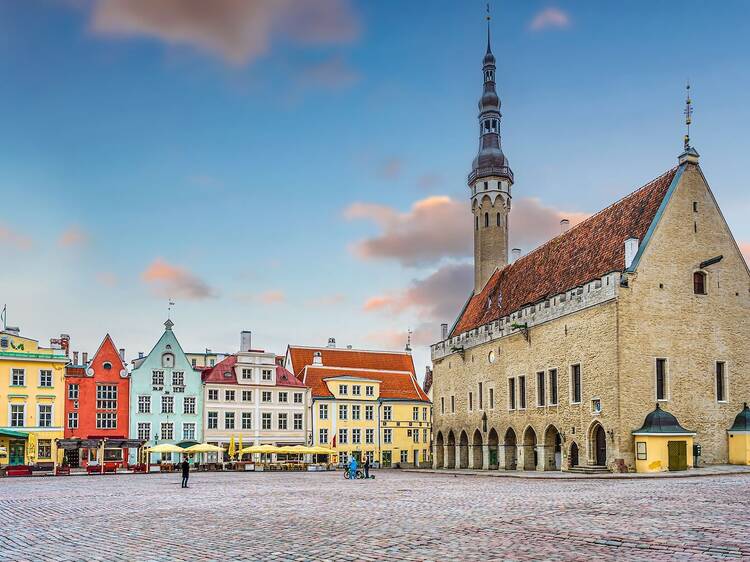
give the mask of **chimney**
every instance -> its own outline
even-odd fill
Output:
[[[241,337],[240,352],[247,352],[251,351],[252,347],[251,342],[251,331],[243,330],[241,333]]]
[[[570,227],[570,222],[569,220],[564,218],[560,222],[560,230],[561,234],[564,234]]]
[[[512,251],[512,261],[515,261],[520,258],[521,254],[521,249],[519,248],[513,248]]]
[[[120,348],[119,351],[120,358],[122,362],[125,362],[125,350],[124,348]]]
[[[631,266],[638,251],[639,244],[639,240],[636,238],[630,237],[624,241],[625,261],[625,269],[629,269]]]
[[[313,361],[313,365],[322,366],[323,364],[322,358],[322,354],[319,350],[314,353]]]
[[[327,347],[330,348],[335,348],[336,346],[336,342],[335,338],[331,337],[329,337]]]
[[[73,354],[73,359],[72,363],[75,365],[78,365],[78,361],[79,353],[78,351],[74,351]]]
[[[87,365],[88,363],[88,353],[86,352],[82,352],[82,363],[83,365]]]
[[[350,350],[353,349],[353,346],[350,344],[346,346],[346,349]]]
[[[18,327],[6,326],[5,331],[7,333],[11,335],[18,336],[20,336],[20,328]]]
[[[138,352],[138,358],[141,359],[144,357],[144,352]]]
[[[441,326],[441,340],[446,340],[448,336],[448,324],[446,323],[442,323]]]

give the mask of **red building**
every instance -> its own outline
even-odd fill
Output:
[[[90,362],[84,359],[81,365],[70,364],[67,368],[65,378],[65,438],[61,444],[70,467],[85,467],[91,464],[100,465],[100,457],[103,451],[105,465],[109,467],[121,466],[127,462],[127,451],[122,448],[127,446],[129,423],[129,392],[130,378],[124,358],[124,350],[118,350],[108,333]]]

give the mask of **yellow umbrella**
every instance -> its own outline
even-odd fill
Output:
[[[271,445],[261,445],[257,446],[252,446],[246,447],[239,452],[243,454],[250,453],[275,453],[279,452],[279,447]]]
[[[240,451],[241,451],[243,447],[242,442],[242,438],[241,434],[239,434],[238,439],[238,445],[237,449]],[[241,452],[240,455],[240,459],[238,460],[241,460]]]
[[[171,444],[160,444],[162,445],[157,445],[148,449],[148,453],[182,453],[186,452],[186,450],[178,446]]]
[[[321,446],[312,446],[314,447],[309,447],[310,451],[309,452],[313,454],[326,454],[330,455],[335,453],[335,451],[329,448]]]
[[[236,452],[234,435],[232,435],[230,439],[228,454],[230,458],[230,460],[234,458]]]
[[[224,451],[223,447],[213,445],[206,443],[197,444],[187,448],[184,452],[193,453],[201,453],[220,452]]]

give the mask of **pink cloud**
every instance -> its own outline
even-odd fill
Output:
[[[318,0],[302,2],[290,0],[94,0],[90,26],[97,33],[110,36],[130,36],[155,38],[171,45],[188,46],[220,57],[231,64],[240,65],[252,62],[268,53],[277,34],[302,45],[321,45],[349,43],[360,35],[360,25],[348,0]]]
[[[567,28],[570,24],[570,18],[567,13],[557,8],[549,7],[537,13],[529,24],[529,28],[534,31],[540,31],[552,28]]]
[[[118,278],[113,272],[103,271],[96,274],[96,280],[102,285],[108,287],[115,287],[118,283]]]
[[[746,262],[750,265],[750,242],[739,242],[739,247]]]
[[[151,286],[155,293],[167,297],[183,298],[190,300],[200,300],[216,296],[215,291],[204,281],[184,268],[172,265],[157,257],[141,275],[144,282]]]
[[[384,309],[390,307],[394,305],[396,301],[393,297],[385,296],[375,296],[366,300],[362,308],[366,311],[374,311]]]
[[[26,251],[31,249],[33,245],[32,239],[27,236],[0,224],[0,249],[9,249]]]
[[[269,290],[259,295],[259,300],[265,304],[276,304],[283,303],[286,299],[285,293],[280,290]]]
[[[58,240],[58,245],[62,247],[69,248],[82,246],[88,243],[89,239],[89,235],[78,226],[76,225],[72,225],[61,234]]]

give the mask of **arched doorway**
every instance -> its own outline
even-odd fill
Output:
[[[505,466],[507,470],[517,470],[517,439],[515,431],[509,427],[505,434],[504,439]]]
[[[578,466],[579,462],[579,449],[577,443],[573,442],[570,447],[568,463],[569,467],[572,468]]]
[[[481,434],[479,430],[475,430],[473,435],[472,446],[472,469],[483,469],[483,443]]]
[[[446,464],[446,468],[456,468],[456,442],[454,434],[451,429],[448,434],[447,443],[448,446]]]
[[[536,470],[538,463],[536,445],[537,447],[537,438],[536,433],[530,425],[524,432],[523,441],[523,470],[530,471]]]
[[[498,451],[499,439],[496,431],[493,427],[488,434],[488,443],[489,455],[488,464],[490,469],[498,469]]]
[[[546,430],[544,437],[544,453],[545,457],[544,462],[544,470],[561,470],[562,466],[562,441],[560,433],[554,425],[549,425]]]
[[[469,450],[469,443],[467,433],[463,430],[460,435],[459,448],[459,468],[463,469],[468,468]]]
[[[435,442],[435,452],[434,450],[435,466],[437,468],[444,468],[444,441],[443,436],[441,430],[437,434]]]
[[[595,466],[606,466],[607,462],[606,439],[606,434],[604,428],[599,422],[595,422],[591,429],[589,443],[590,441],[591,460]]]

